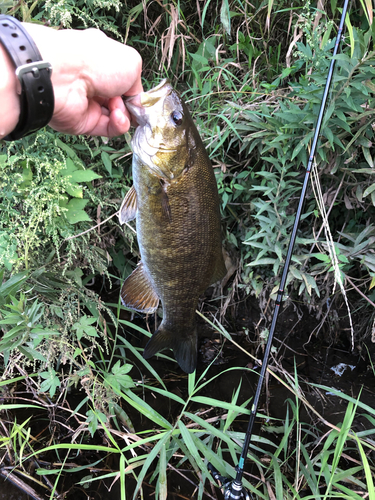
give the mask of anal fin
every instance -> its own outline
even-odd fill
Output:
[[[159,298],[153,289],[152,285],[141,262],[137,267],[125,281],[121,290],[121,299],[124,306],[137,311],[145,313],[151,313],[156,311],[159,303]]]
[[[121,225],[132,220],[136,217],[137,207],[137,195],[134,186],[132,186],[126,195],[121,205],[118,216]]]

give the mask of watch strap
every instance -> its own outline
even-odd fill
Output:
[[[27,31],[19,21],[12,17],[7,15],[0,15],[0,41],[4,47],[15,66],[16,70],[16,74],[21,84],[20,105],[21,110],[19,120],[15,130],[3,138],[6,140],[15,140],[30,134],[38,130],[48,124],[52,117],[54,108],[54,94],[51,80],[52,68],[50,63],[43,61],[40,53],[32,38]]]

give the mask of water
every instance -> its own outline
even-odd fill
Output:
[[[0,477],[0,500],[31,500],[30,497],[22,492],[11,483],[9,482],[11,481],[4,480]]]

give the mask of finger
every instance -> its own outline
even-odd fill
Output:
[[[85,134],[89,134],[93,136],[114,137],[121,135],[125,133],[129,130],[130,126],[130,120],[128,116],[124,113],[117,109],[109,113],[109,116],[105,114],[100,114],[94,124],[93,119],[81,133]]]
[[[101,50],[95,52],[95,58],[90,59],[90,66],[87,72],[88,96],[91,97],[99,95],[111,98],[114,96],[125,95],[134,95],[143,91],[141,80],[141,76],[142,60],[140,54],[133,48],[119,43],[110,39],[106,39],[106,51]],[[102,45],[102,38],[100,42]]]
[[[120,97],[114,97],[116,98],[109,99],[108,102],[108,108],[110,112],[118,110],[120,112],[125,114],[131,125],[136,127],[138,124],[135,118],[129,111],[126,107],[124,102],[122,98]],[[127,130],[123,131],[123,127],[121,127],[119,134],[123,134],[123,133],[127,132]],[[116,116],[120,117],[120,114]]]
[[[130,117],[127,112],[123,112],[119,109],[116,109],[110,113],[108,127],[108,137],[115,137],[121,135],[125,133],[129,130],[131,124]]]
[[[142,92],[143,92],[143,86],[140,78],[135,81],[135,82],[127,91],[123,93],[123,95],[131,97],[130,96],[136,95]]]
[[[119,96],[117,97],[115,97],[108,100],[108,108],[111,112],[117,109],[118,109],[124,113],[125,113],[126,109],[125,105],[122,98]]]

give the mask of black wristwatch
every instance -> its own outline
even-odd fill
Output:
[[[17,125],[13,132],[7,135],[4,139],[9,141],[19,139],[36,131],[48,124],[52,117],[54,108],[54,94],[51,80],[52,68],[50,63],[43,61],[40,53],[30,35],[19,21],[8,15],[0,15],[0,41],[9,55],[16,68],[15,72],[21,84],[20,105],[21,110],[19,120]]]

